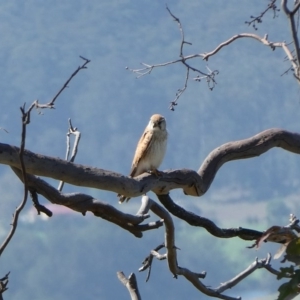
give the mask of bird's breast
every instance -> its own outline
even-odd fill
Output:
[[[153,137],[153,139],[148,152],[147,159],[149,163],[150,164],[149,169],[157,169],[160,165],[161,164],[165,154],[167,145],[167,132],[157,132]]]

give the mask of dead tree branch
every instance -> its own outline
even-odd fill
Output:
[[[96,216],[113,223],[128,231],[137,237],[142,237],[142,232],[148,230],[157,229],[163,225],[163,221],[152,222],[147,224],[141,224],[144,220],[150,217],[140,209],[136,215],[132,215],[121,212],[109,204],[94,198],[92,196],[81,193],[62,193],[38,177],[28,174],[27,173],[28,187],[44,197],[52,203],[65,206],[84,215],[88,212],[92,212]],[[13,170],[20,180],[22,180],[21,174],[19,169],[12,167]]]
[[[4,277],[0,279],[0,300],[3,300],[3,298],[2,294],[8,289],[7,284],[8,286],[9,278],[8,279],[10,272],[8,272]]]
[[[136,277],[134,273],[131,273],[127,279],[125,275],[123,272],[119,271],[117,274],[118,278],[124,286],[128,289],[131,299],[132,300],[140,300],[142,299],[139,292],[137,282]]]
[[[281,4],[283,10],[287,17],[289,21],[290,28],[293,41],[295,49],[295,61],[298,63],[294,63],[294,75],[299,82],[300,80],[300,74],[299,70],[300,62],[300,55],[299,42],[297,34],[297,29],[294,17],[295,14],[298,10],[300,6],[299,2],[295,4],[294,8],[293,10],[289,10],[287,6],[287,0],[282,0]]]
[[[241,299],[240,297],[236,298],[224,295],[218,291],[210,288],[204,285],[199,278],[204,278],[206,273],[197,273],[193,272],[186,268],[180,267],[177,262],[177,248],[175,244],[175,231],[174,224],[172,218],[168,212],[161,206],[147,196],[143,196],[144,200],[145,201],[149,202],[149,207],[151,211],[164,220],[165,230],[165,241],[166,255],[157,255],[152,251],[152,255],[156,256],[160,259],[161,258],[167,260],[170,271],[176,279],[178,275],[182,275],[195,286],[198,290],[207,295],[211,297],[215,297],[220,299],[233,300]]]
[[[167,66],[172,64],[181,63],[186,67],[186,76],[184,86],[182,89],[178,89],[174,100],[170,102],[169,108],[174,111],[176,105],[178,100],[185,91],[187,87],[190,74],[190,70],[198,74],[194,79],[195,81],[199,82],[203,79],[207,81],[208,86],[212,91],[217,83],[215,77],[220,73],[216,70],[212,71],[208,68],[206,69],[210,72],[204,72],[199,69],[194,67],[187,62],[187,60],[193,58],[197,57],[201,57],[201,55],[193,55],[193,57],[189,56],[184,56],[183,52],[185,44],[192,45],[191,43],[186,41],[183,28],[180,19],[173,14],[170,9],[166,6],[167,11],[173,19],[178,25],[181,36],[180,50],[179,53],[180,59],[174,60],[166,63],[150,65],[145,63],[140,63],[145,67],[140,69],[134,69],[126,67],[125,68],[133,73],[137,74],[137,79],[143,76],[151,73],[154,68],[162,67]]]
[[[26,127],[30,122],[30,116],[31,112],[34,107],[39,108],[54,108],[54,102],[72,79],[80,70],[85,69],[90,60],[80,57],[85,61],[83,65],[79,67],[69,78],[63,86],[55,96],[48,104],[44,105],[39,105],[37,100],[33,102],[26,112],[25,109],[25,105],[20,108],[22,115],[22,123],[21,144],[19,149],[17,148],[14,149],[14,153],[15,159],[19,161],[18,167],[22,174],[22,176],[18,175],[24,184],[24,196],[21,204],[17,207],[13,216],[12,225],[11,229],[6,238],[0,247],[0,257],[3,252],[13,236],[17,227],[18,219],[20,213],[24,207],[27,201],[28,195],[27,173],[27,169],[24,168],[26,164],[24,160],[25,147],[26,133]],[[37,206],[39,205],[32,193],[32,199],[36,201],[35,205],[38,210],[38,214],[41,210],[42,211],[50,216],[51,212],[42,206]]]
[[[19,205],[16,209],[13,215],[13,218],[10,231],[0,247],[0,257],[9,243],[13,236],[16,230],[18,223],[18,219],[21,212],[25,206],[28,196],[28,191],[27,176],[24,161],[25,142],[26,140],[26,127],[28,123],[29,125],[30,119],[30,111],[29,109],[26,113],[25,110],[25,104],[24,106],[20,108],[22,115],[22,125],[21,140],[21,144],[18,153],[18,158],[20,166],[21,171],[20,172],[21,177],[24,184],[24,190],[23,199]]]
[[[71,120],[72,119],[68,119],[69,123],[69,128],[67,134],[67,147],[65,159],[67,161],[74,162],[78,151],[78,148],[81,135],[80,131],[78,131],[77,127],[73,127]],[[74,140],[72,153],[70,158],[69,160],[70,150],[70,135],[74,135],[75,136],[75,140]],[[59,191],[62,191],[64,185],[64,181],[60,181],[58,188]]]
[[[153,257],[162,260],[168,259],[167,260],[170,270],[176,279],[178,275],[183,275],[188,280],[199,290],[206,295],[223,299],[241,299],[239,298],[234,298],[221,294],[225,291],[232,288],[251,274],[258,269],[264,268],[268,271],[277,276],[280,273],[271,267],[271,255],[268,254],[267,258],[259,260],[257,259],[247,268],[233,278],[223,283],[218,287],[214,289],[209,288],[202,283],[198,278],[205,278],[207,272],[195,273],[186,268],[178,267],[176,251],[178,249],[175,245],[175,228],[171,217],[167,211],[148,197],[144,195],[143,201],[148,203],[150,209],[160,217],[164,219],[165,229],[165,243],[159,246],[154,250],[152,250],[149,256],[143,261],[142,266],[138,271],[144,271],[148,269],[147,281],[149,278]],[[167,250],[165,254],[158,253],[164,246]]]
[[[84,63],[80,66],[72,73],[68,79],[60,89],[50,102],[49,102],[45,104],[41,104],[40,105],[39,100],[35,100],[31,105],[28,111],[30,112],[34,107],[38,109],[52,109],[56,108],[54,106],[56,100],[63,91],[64,90],[68,87],[68,85],[72,79],[76,76],[78,72],[84,69],[87,69],[87,64],[91,61],[81,56],[79,57],[84,60]]]
[[[161,249],[165,247],[165,245],[164,243],[154,248],[156,249],[151,250],[150,255],[146,257],[142,263],[142,265],[139,269],[139,273],[140,272],[144,271],[148,269],[148,271],[147,276],[145,281],[148,282],[150,278],[152,266],[153,258],[154,256],[153,251],[156,252],[157,252]]]
[[[187,70],[187,75],[185,79],[184,89],[179,89],[174,100],[171,103],[169,108],[173,111],[178,102],[179,99],[186,89],[190,74],[190,70],[199,74],[192,79],[199,82],[203,79],[207,81],[208,87],[212,90],[216,84],[215,76],[219,74],[218,70],[211,71],[208,67],[209,72],[205,72],[192,66],[188,61],[192,59],[200,58],[205,61],[219,52],[223,48],[229,45],[238,39],[245,38],[249,38],[254,39],[273,50],[277,48],[282,48],[291,63],[292,69],[297,80],[300,81],[300,73],[299,69],[300,63],[300,58],[299,41],[297,35],[297,31],[294,17],[300,6],[299,2],[296,3],[292,11],[287,8],[287,0],[282,0],[282,7],[290,22],[292,36],[296,51],[296,57],[294,57],[286,42],[272,42],[268,40],[268,33],[264,37],[251,33],[243,33],[237,34],[225,41],[221,43],[213,50],[209,52],[186,55],[183,54],[184,46],[186,44],[191,45],[191,43],[186,41],[182,24],[181,24],[180,19],[173,14],[167,6],[167,10],[175,22],[177,22],[181,36],[180,51],[179,52],[180,59],[177,59],[158,64],[141,63],[145,67],[139,69],[125,68],[138,75],[137,78],[138,78],[151,73],[154,68],[165,67],[174,64],[182,63]],[[273,10],[274,16],[278,10],[274,0],[272,0],[264,11],[257,17],[253,18],[251,22],[245,22],[249,25],[256,22],[260,23],[263,16],[269,10]]]
[[[246,21],[245,23],[250,26],[251,25],[256,30],[258,29],[256,25],[257,24],[262,23],[262,19],[266,13],[270,10],[274,11],[273,12],[273,18],[275,18],[276,17],[278,12],[281,11],[277,8],[276,1],[278,0],[271,0],[269,4],[267,6],[265,10],[261,12],[258,16],[254,17],[255,16],[251,16],[251,21]]]
[[[267,258],[259,260],[256,258],[254,262],[246,269],[236,276],[230,280],[221,284],[216,290],[217,291],[220,293],[224,292],[225,290],[230,289],[235,286],[251,274],[258,269],[265,268],[267,269],[267,266],[270,266],[271,256],[272,255],[268,254]]]
[[[179,188],[183,190],[185,194],[195,196],[201,196],[206,193],[219,169],[223,164],[233,160],[253,158],[260,155],[275,147],[278,147],[293,153],[300,154],[300,134],[280,129],[269,129],[249,138],[242,140],[226,143],[212,151],[203,162],[198,172],[186,169],[165,171],[161,177],[157,178],[156,176],[146,173],[134,178],[127,177],[117,173],[93,167],[81,165],[65,161],[61,159],[33,153],[27,150],[24,151],[24,161],[27,173],[51,178],[64,181],[72,185],[90,187],[110,191],[130,197],[137,197],[151,190],[158,195],[166,195],[170,190]],[[0,163],[21,169],[20,163],[18,155],[19,148],[5,144],[0,143]]]
[[[300,135],[279,129],[269,129],[247,139],[224,144],[211,152],[203,163],[198,172],[190,170],[181,170],[165,171],[162,177],[158,178],[146,173],[135,178],[125,177],[119,174],[104,170],[76,164],[59,159],[35,154],[29,151],[24,151],[24,157],[27,173],[49,177],[67,182],[74,185],[91,187],[125,194],[132,197],[140,195],[151,190],[157,194],[160,200],[170,212],[194,226],[201,226],[217,237],[227,238],[237,236],[246,240],[256,239],[262,234],[256,231],[242,228],[236,229],[220,229],[211,221],[187,211],[175,204],[168,194],[171,189],[182,188],[186,194],[200,196],[206,193],[219,169],[223,164],[232,160],[249,158],[258,156],[275,147],[279,147],[287,151],[300,154]],[[138,235],[143,231],[161,225],[160,221],[153,224],[141,225],[137,234],[135,227],[127,226],[117,220],[124,220],[132,224],[138,224],[128,220],[109,207],[112,211],[104,209],[108,207],[99,203],[90,196],[80,194],[63,194],[51,187],[39,179],[32,176],[30,188],[54,203],[64,205],[82,213],[89,211],[105,219],[111,214],[115,214],[114,222],[120,226],[125,226],[128,231],[132,230]],[[9,165],[20,170],[20,164],[17,154],[18,148],[0,143],[0,163]],[[141,212],[147,210],[143,208]]]
[[[189,225],[194,226],[201,227],[205,229],[212,235],[219,238],[227,238],[238,237],[244,240],[256,240],[262,236],[262,232],[250,229],[240,227],[236,228],[221,228],[217,226],[214,222],[206,218],[200,216],[192,212],[186,210],[182,207],[178,205],[173,201],[169,195],[156,195],[160,201],[169,212],[175,216],[183,220],[189,224]]]

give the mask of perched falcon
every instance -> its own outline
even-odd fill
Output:
[[[156,175],[158,175],[158,168],[162,162],[166,151],[168,133],[166,129],[166,121],[164,117],[158,114],[152,115],[148,124],[145,130],[138,143],[133,160],[130,175],[128,176],[135,177],[145,172],[150,171]],[[121,203],[130,199],[118,194],[119,198],[120,196],[119,202]]]

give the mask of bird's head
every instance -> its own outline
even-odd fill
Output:
[[[166,121],[164,117],[162,115],[158,114],[155,114],[151,116],[148,126],[149,129],[156,130],[166,130]]]

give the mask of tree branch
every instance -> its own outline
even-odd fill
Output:
[[[18,152],[18,159],[20,166],[20,177],[21,177],[24,184],[24,189],[23,198],[21,202],[14,212],[10,231],[0,247],[0,257],[4,251],[11,240],[17,228],[19,215],[25,206],[28,196],[28,191],[27,176],[24,161],[24,156],[26,136],[26,127],[28,123],[29,125],[30,119],[30,108],[26,113],[25,110],[25,103],[24,106],[20,108],[22,115],[22,124],[21,139],[20,148]]]
[[[208,219],[197,215],[194,213],[186,210],[175,203],[174,202],[169,195],[157,195],[158,198],[167,210],[175,216],[183,220],[192,226],[202,227],[208,231],[208,232],[216,237],[221,238],[227,238],[238,237],[244,240],[255,240],[261,237],[263,233],[259,231],[244,228],[240,227],[236,228],[222,228],[218,227],[215,223]]]
[[[226,143],[212,151],[206,158],[198,171],[203,183],[202,188],[204,188],[203,193],[207,191],[215,176],[220,167],[225,163],[233,160],[242,159],[246,159],[259,156],[271,149],[277,147],[296,154],[300,154],[300,134],[287,131],[286,130],[273,128],[274,129],[269,129],[259,133],[249,138],[243,140]]]
[[[205,79],[208,85],[211,90],[215,87],[216,83],[215,77],[219,74],[218,70],[211,71],[207,73],[202,71],[199,69],[194,67],[186,61],[197,58],[207,61],[212,56],[219,52],[223,48],[229,45],[238,39],[243,38],[249,38],[257,40],[264,45],[269,47],[273,50],[278,47],[282,48],[289,59],[293,69],[295,78],[300,82],[300,76],[299,72],[300,60],[299,44],[294,17],[300,6],[299,2],[296,3],[293,10],[289,11],[287,7],[287,0],[282,0],[282,7],[290,21],[291,30],[296,52],[296,59],[293,57],[292,53],[285,42],[272,42],[268,41],[268,34],[261,38],[259,35],[250,33],[241,33],[233,36],[227,40],[221,43],[213,50],[207,53],[200,53],[188,55],[183,55],[183,48],[185,44],[192,45],[185,40],[183,28],[179,18],[172,13],[167,6],[167,9],[174,21],[178,23],[181,36],[180,51],[180,59],[178,59],[158,64],[141,63],[145,67],[138,69],[125,68],[138,75],[137,78],[138,78],[151,73],[154,68],[163,67],[174,64],[181,63],[187,68],[187,73],[184,89],[178,89],[175,99],[171,102],[170,109],[174,110],[174,106],[178,104],[178,100],[187,87],[187,82],[189,78],[189,70],[199,74],[193,79],[199,82],[203,79]],[[271,9],[274,11],[274,15],[278,10],[276,4],[275,5],[276,0],[272,0],[264,11],[257,17],[251,21],[245,23],[249,24],[257,22],[261,22],[261,19],[266,12]],[[255,24],[254,27],[256,30]]]
[[[78,127],[73,127],[72,123],[70,118],[68,119],[69,123],[69,128],[67,134],[67,147],[65,159],[67,161],[74,162],[78,151],[78,148],[81,135],[80,131],[76,128]],[[70,150],[70,136],[71,134],[75,136],[75,140],[74,140],[72,153],[70,158],[69,160]],[[60,181],[58,188],[59,191],[62,191],[64,185],[64,181]]]
[[[131,298],[131,300],[140,300],[142,299],[139,292],[137,282],[136,277],[134,273],[131,273],[127,279],[125,275],[123,272],[119,271],[117,274],[118,278],[121,282],[128,290],[130,294]]]
[[[256,258],[254,262],[246,269],[236,276],[230,280],[226,282],[221,284],[216,290],[217,291],[220,293],[235,286],[244,279],[250,275],[255,271],[258,269],[262,268],[266,268],[266,269],[270,268],[270,264],[271,256],[272,255],[268,254],[267,258],[259,260]]]
[[[142,232],[148,230],[159,228],[163,225],[162,221],[147,223],[149,224],[139,224],[149,217],[149,216],[140,209],[136,215],[127,214],[120,211],[105,202],[98,200],[89,195],[81,193],[62,193],[43,180],[33,175],[27,174],[28,188],[33,189],[39,194],[40,194],[52,203],[65,206],[84,215],[88,212],[92,212],[95,216],[99,217],[115,224],[128,231],[138,238],[143,236]],[[21,181],[22,180],[21,173],[19,169],[12,167],[12,169]]]
[[[256,30],[258,29],[255,23],[262,23],[262,19],[265,14],[270,10],[273,10],[273,17],[274,19],[277,15],[277,12],[280,11],[277,7],[276,2],[278,0],[270,0],[270,2],[267,6],[265,10],[263,11],[256,17],[251,16],[252,21],[246,21],[245,23],[250,26],[252,23],[252,27]]]
[[[205,273],[197,273],[193,272],[186,268],[180,267],[177,262],[177,248],[175,244],[175,230],[173,221],[169,213],[161,206],[147,196],[143,196],[144,201],[148,201],[151,211],[164,220],[165,230],[165,239],[166,255],[158,255],[159,258],[166,258],[168,263],[169,268],[175,279],[179,275],[183,276],[195,286],[198,290],[207,295],[211,297],[215,297],[220,299],[233,300],[242,299],[228,296],[222,294],[218,291],[214,289],[209,288],[202,283],[199,278],[205,278]],[[152,250],[152,255],[157,255]]]
[[[300,80],[300,75],[299,71],[300,61],[299,42],[297,34],[297,30],[295,22],[294,15],[297,11],[299,8],[299,3],[297,3],[292,11],[289,10],[287,6],[287,0],[282,0],[282,8],[286,15],[289,20],[291,33],[295,49],[295,52],[297,64],[298,65],[294,66],[294,74],[297,79]]]
[[[268,35],[266,35],[263,37],[261,37],[258,35],[250,33],[242,33],[235,35],[230,38],[227,40],[219,44],[215,49],[210,52],[203,54],[197,54],[203,58],[203,60],[207,60],[212,56],[219,52],[222,48],[229,45],[235,41],[236,40],[242,38],[249,38],[254,39],[262,43],[263,45],[268,46],[273,50],[275,50],[276,47],[282,47],[282,44],[284,43],[278,42],[269,42],[268,39]]]
[[[300,154],[300,134],[280,129],[269,129],[247,139],[226,143],[212,151],[203,162],[198,172],[191,170],[184,169],[178,170],[167,170],[159,177],[146,173],[134,178],[124,176],[114,172],[92,167],[71,163],[60,159],[33,153],[27,150],[24,151],[24,161],[27,173],[51,178],[64,181],[73,185],[89,187],[110,191],[130,197],[137,197],[151,190],[158,195],[167,195],[171,189],[183,189],[185,194],[195,196],[201,196],[206,193],[219,169],[224,163],[234,160],[252,158],[260,155],[275,147],[278,147],[290,152]],[[21,168],[18,156],[18,148],[10,145],[0,143],[0,164],[10,165],[12,167]]]

